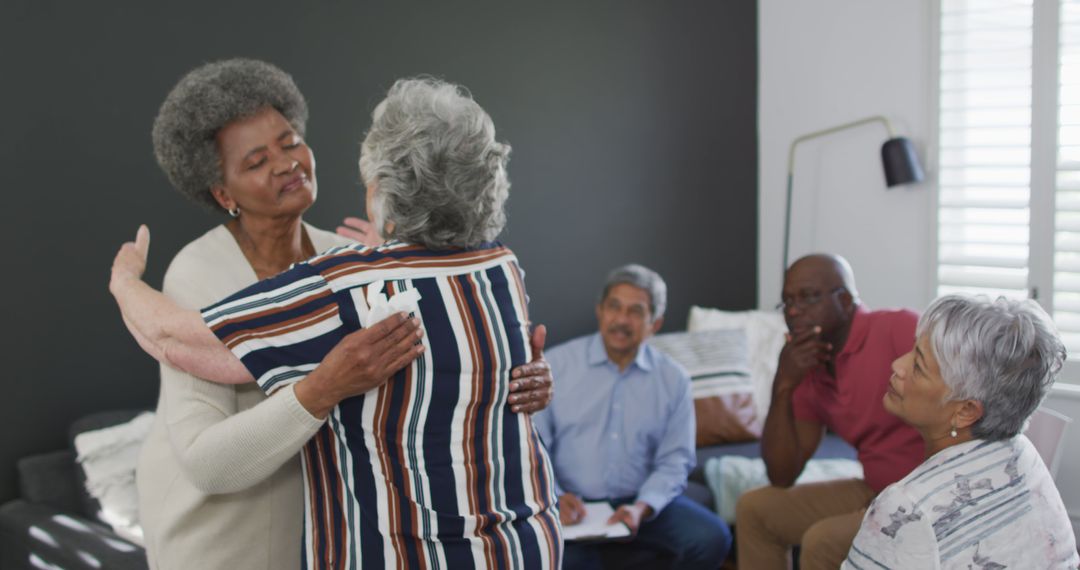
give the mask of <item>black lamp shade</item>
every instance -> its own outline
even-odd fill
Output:
[[[887,187],[922,182],[924,178],[924,173],[920,164],[913,145],[907,137],[898,137],[887,140],[883,145],[881,152]]]

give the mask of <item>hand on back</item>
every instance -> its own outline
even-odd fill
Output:
[[[530,362],[513,369],[509,400],[511,404],[511,410],[516,413],[534,413],[547,407],[551,402],[553,395],[553,382],[550,366],[544,357],[543,352],[546,336],[546,326],[538,325],[531,335],[530,342],[532,348],[533,358]]]
[[[346,335],[327,355],[315,370],[297,385],[297,397],[307,410],[317,417],[323,417],[342,400],[365,393],[384,384],[398,371],[411,363],[423,353],[424,345],[418,342],[424,334],[417,319],[408,317],[403,313],[396,313],[376,324]]]
[[[349,216],[345,218],[340,226],[336,230],[337,234],[350,239],[367,246],[372,247],[377,247],[385,242],[375,229],[374,225],[370,222],[362,218]]]

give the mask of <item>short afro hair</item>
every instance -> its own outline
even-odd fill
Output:
[[[170,92],[163,103],[154,122],[152,134],[155,155],[158,163],[176,189],[189,198],[213,211],[220,211],[220,207],[210,192],[211,187],[223,180],[220,157],[216,143],[216,134],[230,122],[250,116],[269,106],[280,112],[301,137],[305,134],[308,110],[306,101],[289,74],[266,62],[237,58],[205,64],[187,73]]]

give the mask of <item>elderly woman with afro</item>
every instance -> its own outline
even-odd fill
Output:
[[[400,314],[343,336],[294,383],[267,396],[244,367],[230,355],[202,358],[163,339],[149,327],[139,329],[125,312],[125,321],[141,346],[162,362],[160,395],[154,424],[140,455],[137,471],[141,521],[151,568],[298,568],[302,554],[304,494],[300,452],[323,428],[335,407],[349,398],[370,391],[420,355],[424,347],[416,344],[419,322]],[[175,189],[210,211],[228,215],[225,221],[184,247],[169,264],[162,290],[175,308],[198,309],[325,250],[354,244],[353,240],[310,226],[301,218],[317,197],[315,158],[304,139],[308,108],[291,77],[273,65],[254,60],[234,59],[205,64],[186,74],[168,95],[153,126],[153,143],[158,162]],[[543,360],[515,369],[518,380],[512,389],[532,389],[516,396],[518,410],[531,411],[546,406],[550,383]],[[136,260],[141,275],[150,236],[143,227],[135,243],[121,250]],[[114,278],[110,289],[121,292],[120,281]]]

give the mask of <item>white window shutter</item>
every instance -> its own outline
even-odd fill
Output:
[[[937,274],[939,295],[956,292],[980,293],[1020,298],[1027,297],[1029,274],[1029,234],[1031,179],[1033,6],[1029,3],[1012,0],[941,0],[938,157],[939,179]]]
[[[1053,317],[1061,333],[1071,359],[1080,359],[1080,0],[1062,0],[1060,6],[1058,65],[1057,153],[1055,186],[1053,276]]]

